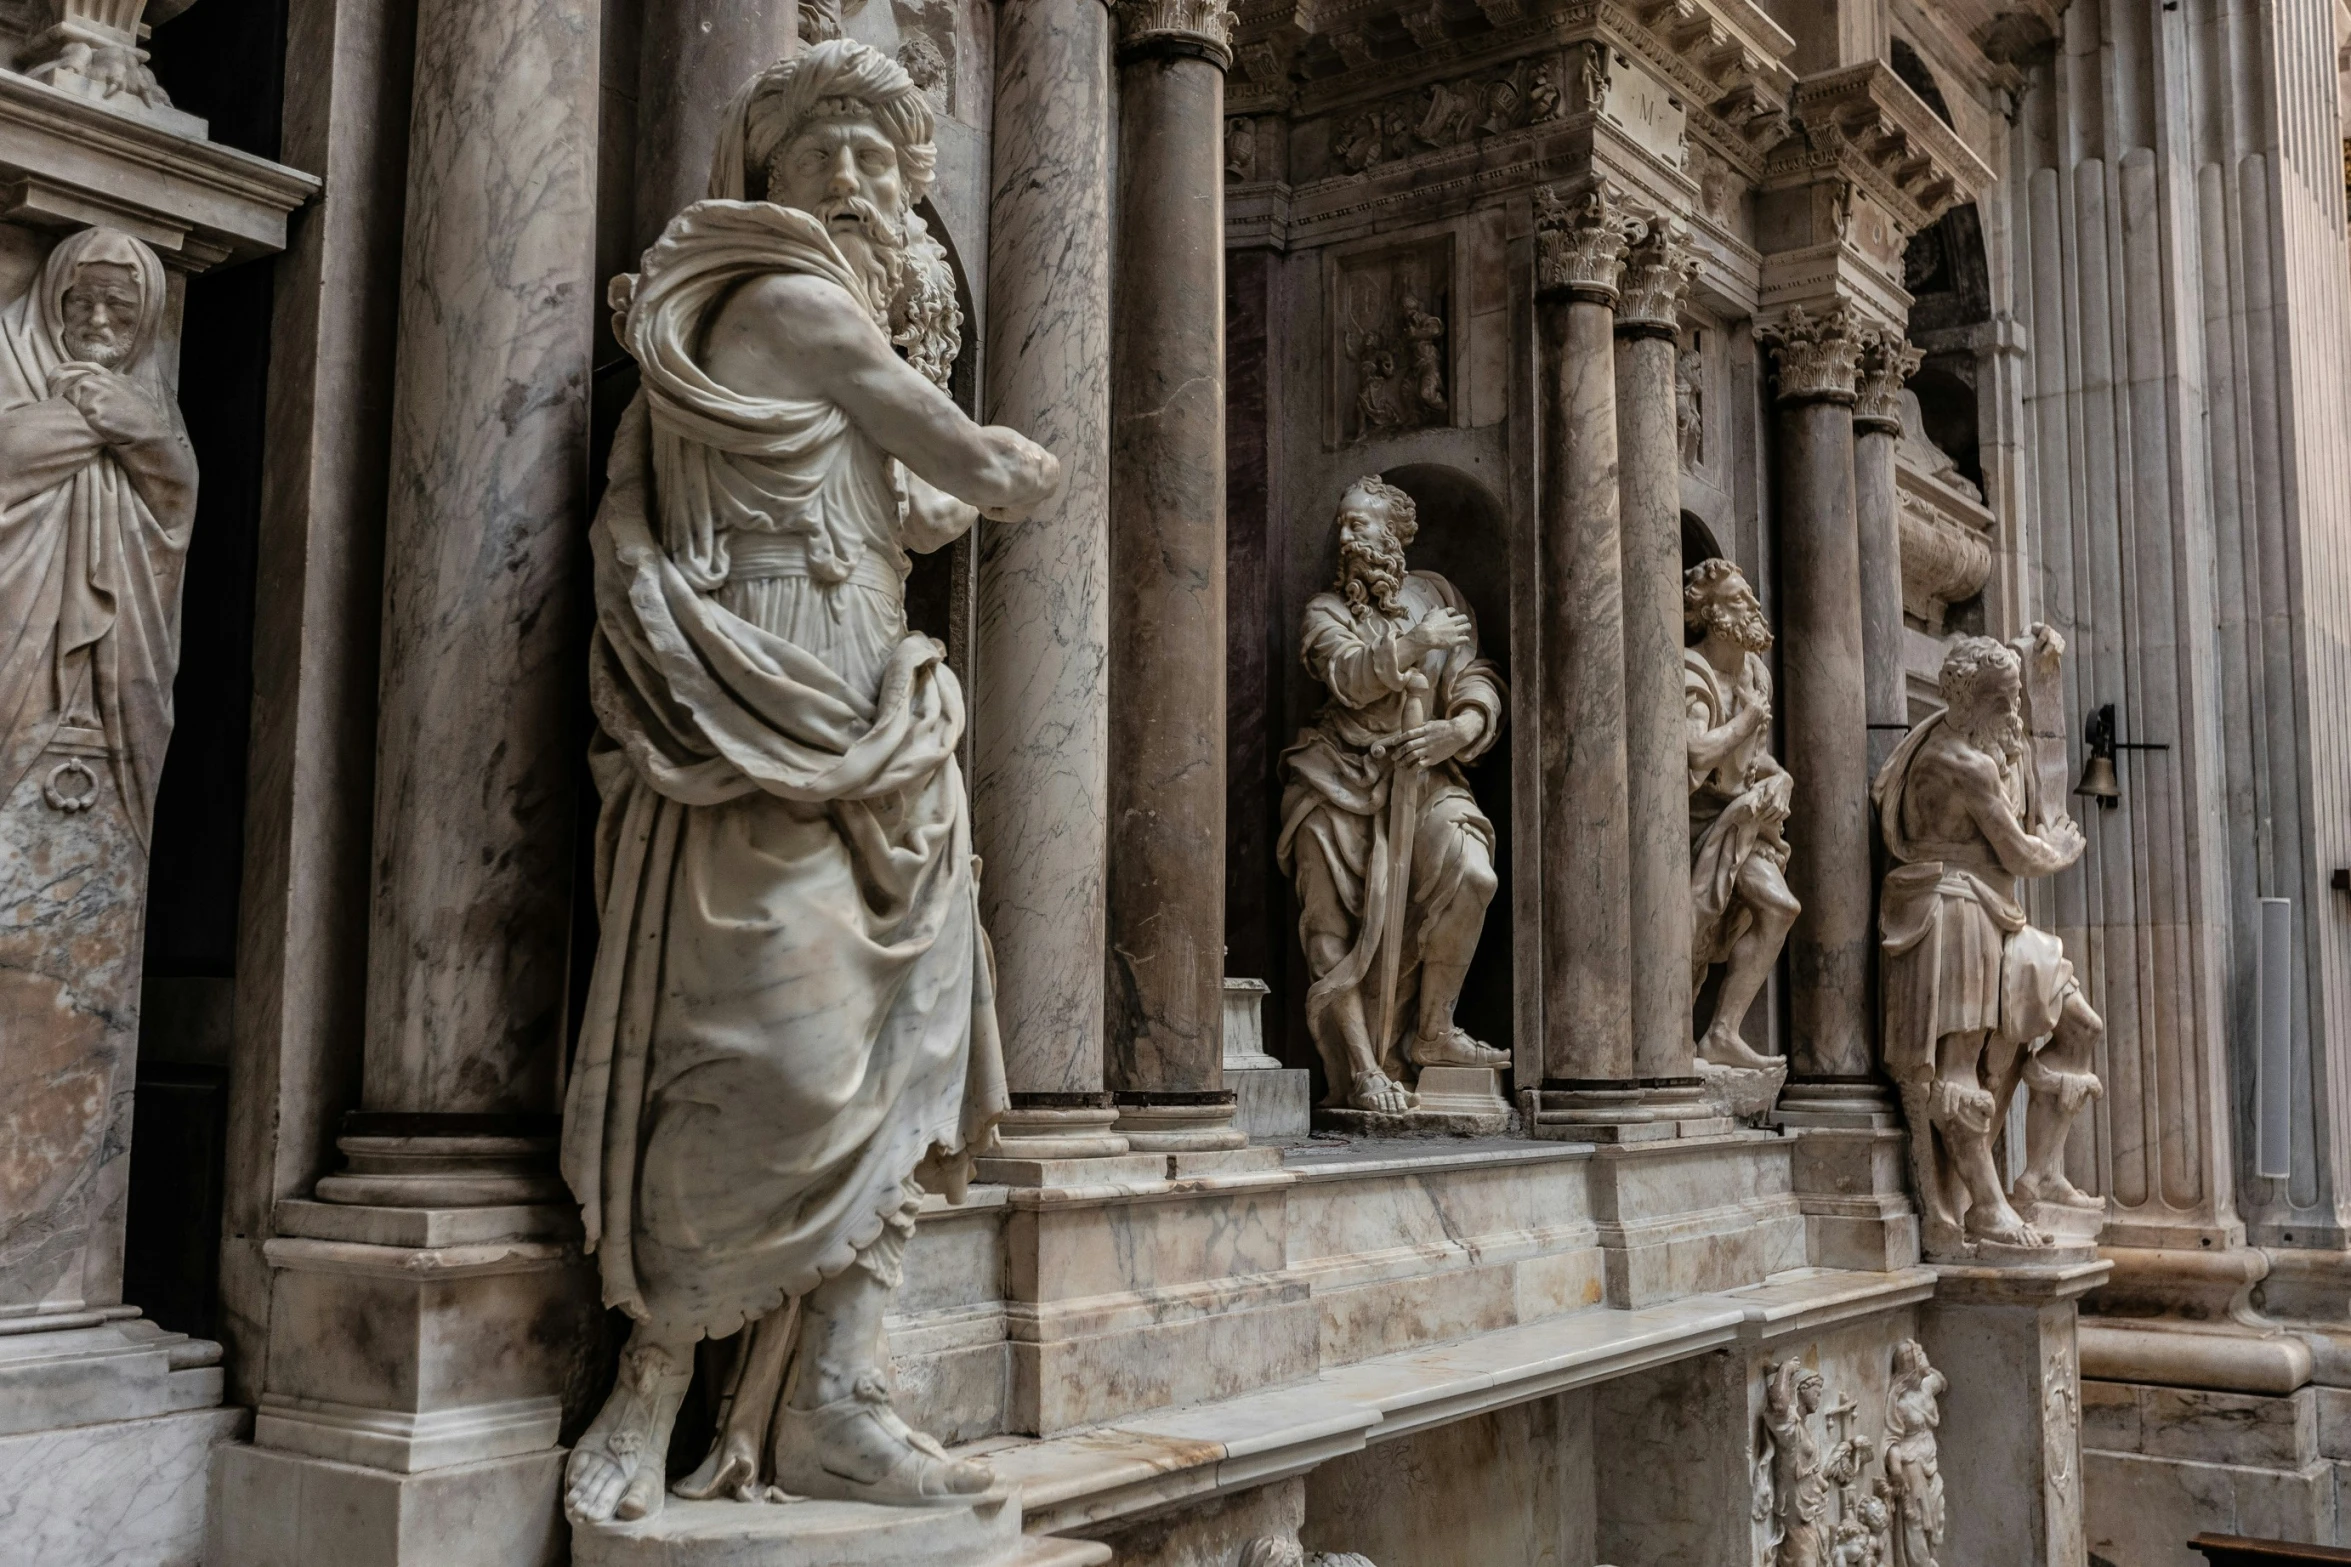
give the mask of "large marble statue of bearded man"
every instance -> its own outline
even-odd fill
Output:
[[[580,1521],[643,1518],[661,1506],[667,1443],[698,1340],[745,1332],[721,1387],[719,1439],[680,1494],[753,1499],[773,1493],[888,1503],[955,1502],[987,1488],[990,1476],[909,1429],[891,1408],[883,1316],[924,1187],[955,1191],[1006,1097],[957,746],[965,705],[938,644],[905,623],[906,551],[936,549],[988,514],[1022,516],[1058,485],[1056,460],[1014,431],[977,426],[892,345],[897,336],[943,377],[937,253],[912,213],[934,170],[931,110],[903,69],[867,46],[837,40],[766,69],[729,106],[708,199],[683,211],[614,294],[618,336],[641,366],[642,390],[621,422],[592,542],[598,615],[590,682],[598,741],[600,948],[566,1106],[563,1158],[610,1303],[635,1319],[615,1389],[570,1458],[566,1508]]]
[[[0,315],[0,804],[65,730],[100,731],[133,839],[145,846],[171,724],[182,574],[195,505],[197,466],[163,373],[157,341],[166,303],[163,267],[148,245],[117,231],[97,227],[68,236],[54,247],[32,289]],[[66,798],[93,798],[79,782]]]
[[[1407,569],[1405,550],[1417,533],[1416,503],[1405,492],[1373,476],[1350,485],[1338,511],[1339,576],[1334,588],[1311,599],[1302,618],[1301,657],[1330,698],[1280,762],[1285,784],[1277,860],[1299,889],[1301,937],[1314,979],[1307,998],[1308,1025],[1326,1067],[1330,1103],[1390,1115],[1413,1109],[1407,1066],[1503,1066],[1508,1054],[1473,1039],[1454,1023],[1454,1011],[1496,887],[1493,828],[1477,807],[1460,769],[1491,748],[1502,726],[1507,698],[1497,667],[1480,655],[1466,599],[1442,575]]]

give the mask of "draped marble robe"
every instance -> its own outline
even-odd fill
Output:
[[[906,629],[905,479],[897,464],[831,402],[750,400],[711,380],[692,357],[705,321],[735,285],[763,273],[802,272],[835,282],[888,329],[862,278],[808,213],[766,203],[711,199],[684,210],[615,293],[619,336],[641,365],[643,389],[622,420],[592,541],[597,611],[589,690],[601,731],[592,758],[603,801],[596,861],[602,928],[585,1025],[567,1095],[562,1157],[612,1304],[639,1318],[722,1337],[840,1272],[906,1214],[910,1181],[959,1194],[969,1158],[1007,1102],[963,781],[955,757],[965,704],[938,642]]]

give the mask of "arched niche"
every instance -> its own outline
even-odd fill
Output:
[[[1448,464],[1420,463],[1391,468],[1381,476],[1415,499],[1419,532],[1407,555],[1410,567],[1446,576],[1468,600],[1476,620],[1480,651],[1511,679],[1507,516],[1499,500],[1479,480]],[[1464,771],[1473,794],[1495,831],[1494,860],[1498,884],[1456,1012],[1457,1022],[1477,1039],[1508,1049],[1513,1040],[1511,729],[1506,725],[1493,747]]]
[[[1705,521],[1692,511],[1684,510],[1681,514],[1680,532],[1682,569],[1686,572],[1705,560],[1723,557],[1724,553],[1712,530]]]

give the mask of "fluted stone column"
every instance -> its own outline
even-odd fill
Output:
[[[1859,339],[1842,307],[1816,318],[1799,307],[1757,333],[1776,355],[1778,371],[1778,530],[1785,763],[1796,781],[1788,880],[1803,909],[1787,944],[1791,985],[1791,1077],[1831,1089],[1867,1092],[1873,1064],[1870,976],[1873,941],[1868,741],[1859,544],[1856,530],[1853,403]],[[1806,1091],[1792,1085],[1789,1099],[1803,1099]]]
[[[1869,763],[1872,776],[1900,742],[1908,715],[1904,654],[1899,500],[1895,472],[1895,453],[1900,434],[1898,395],[1923,355],[1892,328],[1876,328],[1863,337],[1853,418],[1856,521],[1861,592],[1864,674],[1869,732]]]
[[[1630,1013],[1634,1068],[1653,1100],[1687,1099],[1693,1076],[1689,799],[1680,518],[1680,464],[1676,392],[1679,309],[1698,267],[1678,222],[1654,219],[1627,256],[1614,328],[1620,483],[1629,891]]]
[[[1625,614],[1618,464],[1619,438],[1613,336],[1628,216],[1613,188],[1597,183],[1571,196],[1549,189],[1537,192],[1537,314],[1540,387],[1541,824],[1544,1092],[1572,1120],[1628,1121],[1642,1118],[1632,1029],[1625,691]]]
[[[1044,1159],[1126,1151],[1104,1083],[1104,936],[1109,736],[1110,250],[1111,16],[1098,0],[1006,0],[999,10],[990,235],[985,418],[1027,432],[1062,460],[1064,487],[1049,505],[1020,523],[981,522],[978,535],[979,635],[973,703],[975,843],[983,862],[982,916],[996,949],[998,1012],[1014,1106],[998,1130],[1008,1154]]]
[[[743,0],[645,0],[638,63],[638,92],[633,153],[635,166],[634,243],[630,260],[656,240],[672,216],[705,195],[720,119],[735,90],[754,72],[794,52],[797,5],[781,0],[753,4]]]
[[[1120,1128],[1138,1150],[1172,1152],[1241,1146],[1221,1068],[1225,799],[1224,732],[1223,93],[1231,16],[1223,0],[1118,0],[1120,202],[1115,249],[1117,315],[1112,340],[1111,566],[1112,593],[1109,1079],[1121,1106]]]

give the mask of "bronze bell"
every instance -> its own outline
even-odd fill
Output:
[[[2091,715],[2087,727],[2088,759],[2075,793],[2098,800],[2103,809],[2113,809],[2119,804],[2120,792],[2114,761],[2116,746],[2114,738],[2114,704],[2104,705]]]

